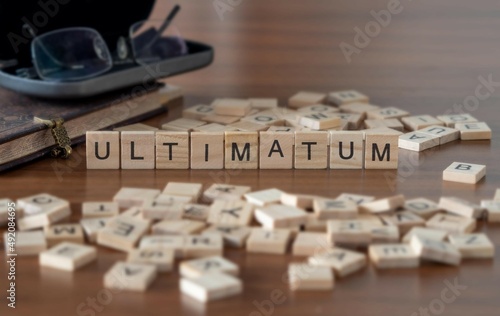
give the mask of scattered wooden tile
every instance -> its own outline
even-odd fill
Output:
[[[192,198],[192,201],[197,201],[201,195],[202,191],[202,183],[193,183],[173,182],[168,182],[162,193],[163,194],[177,196],[187,196]]]
[[[367,264],[366,256],[362,253],[337,247],[330,249],[320,252],[314,254],[314,255],[308,258],[308,263],[312,265],[324,266],[325,267],[332,268],[337,276],[342,277],[349,275],[358,271],[365,267]]]
[[[210,123],[193,129],[193,132],[212,133],[229,131],[236,131],[236,128],[223,125],[216,123]]]
[[[36,255],[48,248],[43,231],[19,231],[14,234],[6,231],[4,234],[4,239],[5,253],[14,253],[19,256],[30,255]]]
[[[475,184],[481,180],[486,174],[486,165],[473,164],[460,162],[454,162],[443,171],[443,180],[448,181],[458,182],[470,184]]]
[[[297,128],[289,126],[270,126],[268,130],[265,132],[289,132],[294,133],[297,129]]]
[[[246,248],[248,252],[258,253],[285,254],[291,237],[291,231],[287,229],[276,229],[272,230],[261,228],[253,228],[247,240],[247,248]]]
[[[120,208],[129,208],[133,206],[141,206],[145,200],[155,199],[159,195],[161,191],[156,189],[148,189],[138,188],[122,187],[115,195],[113,198],[113,201],[118,203]]]
[[[254,206],[246,201],[240,200],[215,200],[211,206],[207,222],[214,224],[221,224],[233,226],[245,226],[249,225],[253,217],[253,212]]]
[[[356,219],[359,220],[364,221],[376,227],[384,226],[384,224],[380,217],[380,216],[374,214],[360,213],[357,217]]]
[[[363,132],[359,131],[331,131],[330,134],[330,164],[329,162],[330,169],[362,169],[364,164],[364,141]]]
[[[310,105],[321,104],[326,100],[326,94],[322,93],[312,92],[301,91],[289,98],[288,102],[288,106],[291,108],[298,108],[308,106]]]
[[[259,154],[259,169],[292,169],[293,165],[295,134],[291,132],[272,132],[266,131],[260,133]]]
[[[365,163],[364,165],[366,169],[397,169],[398,165],[398,146],[399,132],[392,130],[370,130],[365,132]]]
[[[307,220],[306,212],[304,210],[291,206],[284,205],[280,204],[272,204],[267,206],[257,207],[255,211],[255,218],[264,228],[268,228],[272,229],[277,228],[289,228],[305,224]]]
[[[158,128],[148,125],[141,123],[134,123],[136,124],[132,124],[115,128],[114,127],[113,131],[154,131],[158,130]]]
[[[355,202],[358,205],[362,205],[360,204],[371,202],[375,200],[375,197],[373,196],[361,195],[357,194],[343,193],[336,198],[338,200],[347,200]]]
[[[243,196],[251,191],[251,187],[247,186],[242,186],[225,184],[213,183],[208,189],[204,191],[203,195],[203,199],[209,202],[217,199],[232,200],[240,200]]]
[[[278,99],[276,98],[252,98],[248,99],[253,109],[265,110],[277,108],[278,106]]]
[[[155,169],[155,131],[125,131],[120,133],[121,143],[121,169]]]
[[[179,266],[179,272],[181,277],[190,278],[197,278],[202,276],[208,273],[223,273],[235,276],[238,276],[239,272],[239,266],[232,262],[220,256],[209,256],[211,257],[206,257],[192,260],[182,261]]]
[[[162,131],[163,130],[170,131],[180,131],[178,132],[187,131],[191,131],[201,126],[206,125],[206,122],[199,120],[192,119],[186,118],[179,118],[174,120],[173,120],[166,123],[161,126]]]
[[[460,140],[490,140],[492,136],[492,132],[489,126],[484,122],[477,122],[475,123],[456,123],[454,127],[460,131]]]
[[[339,117],[344,121],[348,122],[347,129],[350,130],[359,130],[363,123],[364,122],[365,114],[353,113],[338,113]]]
[[[15,210],[15,205],[13,201],[9,199],[0,199],[0,226],[2,226],[6,225],[8,221],[9,215],[13,210],[17,213],[17,210]],[[20,215],[19,214],[15,214],[18,215]]]
[[[85,218],[80,220],[80,224],[82,227],[87,238],[87,241],[91,243],[95,243],[97,240],[97,236],[99,231],[105,227],[108,221],[112,219],[111,217],[104,217],[100,218]]]
[[[149,235],[141,238],[139,245],[139,249],[164,249],[173,251],[176,258],[179,258],[183,257],[183,253],[185,245],[185,236],[175,235]]]
[[[238,116],[244,116],[248,114],[252,108],[250,100],[242,99],[224,98],[218,100],[214,105],[215,114],[221,115]]]
[[[217,225],[213,225],[203,231],[203,234],[218,234],[222,236],[224,241],[225,245],[236,248],[242,248],[246,243],[246,241],[249,236],[251,232],[252,228],[245,226],[241,226],[223,225],[219,224]]]
[[[281,203],[288,206],[291,206],[303,209],[312,209],[314,199],[320,198],[318,196],[312,195],[299,194],[283,193],[281,196]]]
[[[412,227],[419,226],[425,226],[425,219],[411,212],[407,211],[401,211],[393,214],[385,214],[381,215],[382,220],[389,225],[397,226],[402,235],[409,231]]]
[[[215,123],[223,125],[227,125],[233,123],[234,123],[240,120],[241,116],[234,116],[224,115],[213,114],[205,116],[204,117],[200,119],[208,123]],[[195,130],[200,130],[200,127]]]
[[[189,150],[190,148],[189,143],[190,141],[189,132],[161,131],[156,132],[156,169],[188,169],[190,165],[189,162],[190,155]]]
[[[364,203],[359,206],[360,211],[376,214],[387,213],[395,211],[395,210],[403,208],[405,203],[405,199],[404,195],[400,194],[393,196],[389,197],[380,199],[373,201]]]
[[[106,226],[98,231],[97,242],[100,245],[123,251],[128,251],[135,247],[140,238],[146,233],[149,228],[149,222],[135,218],[125,217],[117,217],[107,222]]]
[[[108,270],[104,276],[104,286],[105,288],[123,291],[123,290],[145,292],[157,276],[157,271],[156,266],[149,264],[135,263],[118,261]]]
[[[355,103],[368,103],[369,101],[369,97],[356,90],[347,90],[343,91],[337,91],[331,92],[329,93],[327,98],[328,102],[329,102],[336,105],[341,105]]]
[[[437,116],[437,119],[441,121],[445,124],[446,127],[451,127],[451,128],[455,127],[456,122],[457,123],[469,123],[478,122],[478,120],[470,115],[470,114],[465,113],[463,114],[459,114],[447,115]]]
[[[193,220],[181,219],[183,220],[164,220],[157,223],[152,226],[152,233],[156,235],[187,235],[194,234],[198,233],[204,229],[206,225],[202,222]]]
[[[119,214],[119,206],[118,202],[82,202],[82,218],[110,217],[115,216]]]
[[[365,127],[365,128],[369,129],[376,128],[385,127],[393,129],[397,131],[403,132],[404,131],[404,127],[402,123],[398,119],[394,118],[391,118],[387,119],[368,119],[364,121]]]
[[[330,249],[330,245],[327,240],[326,234],[317,232],[299,232],[296,236],[292,246],[292,254],[296,256],[311,256],[319,252]]]
[[[363,119],[365,119],[368,112],[369,112],[381,109],[380,108],[379,106],[367,103],[362,103],[357,102],[353,103],[345,104],[339,106],[339,107],[342,112],[358,114],[361,114]]]
[[[358,213],[358,205],[353,201],[348,200],[330,199],[322,198],[314,199],[313,205],[313,209],[315,214],[318,219],[353,219],[357,217]]]
[[[328,165],[328,155],[329,133],[325,131],[306,131],[308,132],[297,131],[295,134],[295,150],[294,165],[296,169],[326,169]]]
[[[412,132],[401,135],[398,140],[398,147],[403,149],[420,152],[434,147],[438,146],[440,142],[438,136],[422,133],[418,132]]]
[[[283,126],[285,122],[284,119],[284,115],[276,109],[277,110],[271,110],[260,112],[256,114],[243,117],[241,120],[246,122],[250,122],[256,124],[260,124],[268,127],[269,128],[273,126]]]
[[[159,96],[159,102],[163,105],[165,105],[171,101],[175,99],[182,98],[184,94],[184,93],[181,87],[173,85],[168,84],[161,88],[160,88],[158,92]]]
[[[290,284],[290,288],[293,290],[329,290],[333,289],[334,285],[334,277],[330,268],[328,267],[306,264],[308,263],[290,263],[288,270],[288,276]]]
[[[448,236],[448,232],[443,230],[430,228],[426,227],[412,227],[410,231],[408,231],[402,239],[403,244],[404,243],[409,243],[414,235],[420,236],[427,239],[432,239],[440,241],[444,241],[444,239]]]
[[[409,211],[422,217],[423,218],[427,219],[431,217],[441,210],[437,203],[433,201],[426,198],[413,198],[415,199],[406,200],[404,205],[404,209]]]
[[[441,197],[439,203],[439,207],[444,210],[450,213],[455,214],[466,217],[473,218],[480,218],[484,212],[484,208],[479,205],[475,204],[463,199],[454,197]]]
[[[95,247],[69,242],[63,242],[49,249],[44,251],[39,254],[39,261],[40,265],[57,269],[69,271],[73,271],[86,265],[97,259],[97,252]]]
[[[304,114],[323,113],[338,113],[339,109],[336,107],[330,105],[320,104],[316,104],[297,109],[297,113],[300,115]]]
[[[225,132],[225,169],[258,169],[258,163],[259,151],[258,147],[259,141],[259,136],[258,132]]]
[[[188,203],[190,204],[185,204],[183,207],[183,211],[182,218],[192,220],[201,221],[205,222],[208,217],[209,212],[210,208],[209,206],[202,204],[196,204]]]
[[[458,249],[461,254],[462,258],[493,258],[495,254],[495,247],[491,241],[486,234],[482,233],[474,233],[476,234],[454,235],[449,236],[450,243]]]
[[[222,256],[223,252],[223,240],[222,236],[215,234],[206,234],[202,235],[194,235],[185,237],[185,242],[183,252],[183,258],[196,258],[210,256],[216,256],[214,255]]]
[[[127,262],[131,263],[146,264],[155,266],[158,272],[169,272],[173,270],[174,262],[174,251],[171,249],[134,249],[128,252]]]
[[[256,191],[244,194],[245,199],[250,203],[251,203],[258,206],[263,206],[271,204],[278,203],[281,201],[281,196],[284,192],[278,189],[272,188],[258,191]]]
[[[385,244],[381,245],[369,245],[368,251],[370,258],[372,262],[376,267],[380,269],[391,268],[415,268],[419,266],[420,262],[419,256],[411,246],[406,244]]]
[[[353,220],[327,220],[327,228],[328,240],[333,246],[333,244],[337,246],[341,245],[352,246],[363,246],[368,245],[371,241],[371,230],[374,224],[368,221],[355,219]]]
[[[428,127],[418,130],[419,133],[421,133],[439,137],[439,144],[442,145],[459,139],[460,135],[460,132],[456,129],[437,125],[433,125]]]
[[[236,128],[237,131],[252,132],[266,131],[269,127],[266,125],[243,120],[230,124],[227,126]]]
[[[190,154],[191,169],[223,169],[224,165],[224,136],[223,132],[191,132],[190,137],[190,143],[191,147]]]
[[[371,242],[374,244],[378,244],[397,243],[399,242],[400,234],[400,232],[398,226],[379,226],[375,225],[375,226],[371,228]]]
[[[457,248],[451,244],[447,242],[439,241],[432,239],[427,239],[418,235],[414,235],[410,241],[410,245],[417,254],[423,259],[442,263],[452,265],[459,265],[461,261],[461,255]]]
[[[116,131],[86,131],[86,155],[87,169],[120,169],[120,132]]]
[[[326,233],[327,220],[321,220],[317,218],[316,214],[312,213],[307,213],[307,221],[305,225],[304,223],[304,231],[319,232],[324,232]]]
[[[408,112],[398,108],[394,107],[384,107],[386,108],[381,108],[376,110],[368,111],[367,114],[367,118],[370,119],[389,119],[394,118],[399,119],[403,117],[409,116]]]
[[[500,201],[498,200],[482,200],[481,202],[481,206],[486,209],[487,213],[487,218],[488,222],[495,223],[499,223],[500,221]]]
[[[214,112],[214,108],[212,106],[203,104],[199,104],[188,108],[183,110],[182,113],[182,117],[191,119],[200,120],[205,116],[215,114]]]
[[[18,207],[24,210],[24,217],[17,219],[17,227],[21,230],[26,230],[45,227],[44,226],[50,225],[70,216],[71,212],[68,201],[48,194],[40,194],[29,197],[22,198],[17,201],[17,207]]]
[[[145,200],[141,208],[142,217],[145,219],[154,220],[180,220],[183,214],[186,201],[180,200],[170,196],[161,195],[155,199]]]
[[[326,112],[315,112],[309,113],[299,114],[298,119],[299,117],[299,124],[304,125],[302,126],[308,127],[314,130],[322,130],[337,127],[341,125],[341,119],[336,113]]]
[[[426,128],[430,126],[444,126],[444,122],[443,122],[432,116],[428,115],[416,115],[414,116],[410,116],[401,118],[402,123],[403,123],[405,128],[411,131],[414,131]]]
[[[213,301],[237,295],[241,293],[243,289],[243,286],[241,280],[225,273],[208,273],[210,274],[205,274],[196,279],[182,278],[180,280],[180,291],[184,294],[202,302]]]
[[[463,217],[454,215],[442,214],[438,213],[431,218],[426,222],[426,227],[443,230],[448,232],[452,234],[457,234],[470,233],[474,231],[476,227],[476,220],[472,218]]]
[[[44,229],[45,238],[49,247],[51,247],[62,242],[70,242],[80,244],[84,244],[84,235],[83,230],[80,224],[56,224],[58,225],[45,226]]]

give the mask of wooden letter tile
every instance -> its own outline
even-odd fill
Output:
[[[399,148],[418,152],[426,150],[439,145],[439,138],[440,137],[428,134],[422,133],[418,132],[412,132],[399,136],[398,144]]]
[[[329,102],[336,105],[341,105],[355,103],[368,103],[369,101],[369,97],[355,90],[347,90],[343,91],[337,91],[331,92],[329,93],[327,98],[328,102]]]
[[[421,217],[411,212],[407,211],[401,211],[395,213],[391,215],[382,215],[381,217],[386,224],[394,226],[397,226],[402,235],[409,231],[412,227],[419,226],[425,226],[425,220]]]
[[[182,278],[180,280],[179,286],[182,293],[195,299],[201,302],[213,301],[237,295],[241,293],[243,289],[243,286],[241,280],[225,273],[217,273],[213,273],[205,274],[196,279]]]
[[[247,186],[241,186],[235,185],[223,184],[213,183],[203,194],[203,199],[210,202],[216,199],[234,200],[238,200],[242,198],[244,194],[245,194],[251,191],[251,187]],[[280,193],[281,195],[281,190]]]
[[[191,119],[200,120],[205,116],[215,114],[214,112],[214,108],[213,107],[209,105],[200,104],[188,108],[183,110],[182,115],[182,117]]]
[[[328,241],[333,245],[361,246],[365,246],[371,242],[371,230],[374,226],[374,224],[370,222],[362,220],[327,220],[327,227]]]
[[[6,232],[4,233],[4,237],[5,253],[15,253],[20,256],[29,255],[36,255],[48,248],[43,231],[20,231],[15,233],[15,236]]]
[[[326,112],[315,112],[313,113],[305,113],[299,115],[299,124],[314,130],[322,130],[337,127],[341,125],[341,119],[336,113]]]
[[[43,266],[69,271],[73,271],[86,265],[93,261],[97,258],[97,252],[94,247],[70,242],[63,242],[50,249],[40,253],[39,258],[40,265]]]
[[[484,212],[484,208],[479,205],[470,202],[466,200],[454,197],[441,197],[439,203],[439,207],[444,210],[450,213],[455,214],[466,217],[473,218],[480,218]]]
[[[160,249],[169,250],[173,251],[176,258],[180,258],[183,257],[183,253],[185,244],[185,236],[173,235],[149,235],[141,238],[139,245],[139,249],[149,249],[153,250]]]
[[[442,214],[438,213],[431,218],[426,222],[426,227],[437,229],[444,230],[452,234],[457,234],[470,233],[474,231],[476,227],[476,220],[472,218],[463,217],[454,215]]]
[[[281,201],[281,197],[284,192],[278,189],[272,188],[271,189],[267,189],[259,191],[256,191],[244,194],[245,199],[250,203],[251,203],[258,206],[263,206],[271,204],[278,203]]]
[[[492,132],[490,128],[486,123],[482,122],[475,123],[456,123],[454,127],[460,131],[460,136],[461,140],[490,140],[492,136]]]
[[[449,239],[452,245],[454,245],[460,252],[463,258],[493,258],[495,254],[495,247],[491,241],[486,234],[482,233],[475,233],[477,234],[454,235],[449,236]]]
[[[447,115],[437,116],[437,119],[442,120],[440,121],[444,122],[445,126],[453,128],[453,126],[454,128],[456,123],[469,123],[478,122],[478,120],[470,115],[471,114],[464,113],[466,114],[459,114]]]
[[[101,218],[88,218],[82,219],[80,220],[80,224],[82,227],[87,238],[87,242],[94,243],[98,240],[97,239],[98,232],[106,226],[107,222],[111,220],[113,218],[109,217],[103,217]]]
[[[255,217],[258,222],[262,224],[263,227],[268,228],[290,228],[298,226],[307,223],[307,215],[305,211],[301,209],[290,206],[283,205],[277,204],[272,204],[267,206],[257,208],[255,211]]]
[[[485,208],[487,212],[487,218],[488,222],[495,223],[499,223],[500,221],[500,201],[498,200],[482,200],[481,202],[481,206]]]
[[[333,269],[336,275],[340,277],[344,277],[351,274],[356,272],[365,267],[367,264],[366,256],[362,253],[337,247],[316,253],[308,259],[309,264],[327,267]]]
[[[157,276],[157,271],[156,266],[149,264],[135,263],[119,261],[117,262],[108,270],[104,276],[104,288],[113,289],[122,291],[124,290],[142,292],[146,291]]]
[[[364,121],[365,127],[365,128],[369,129],[378,128],[384,127],[396,130],[397,131],[403,132],[404,128],[403,124],[397,119],[393,118],[388,118],[390,119],[372,119],[366,120]]]
[[[442,145],[446,143],[454,141],[459,139],[460,135],[460,132],[456,129],[448,127],[441,126],[435,125],[433,125],[417,131],[421,133],[439,137],[439,144]]]
[[[326,94],[322,93],[301,91],[289,98],[288,102],[288,106],[291,108],[298,108],[308,106],[310,105],[321,104],[326,100]]]
[[[189,203],[184,205],[182,218],[186,219],[199,221],[203,221],[203,222],[207,220],[210,208],[209,206],[202,204],[193,204]]]
[[[155,169],[155,131],[125,131],[121,133],[121,169]]]
[[[262,124],[249,121],[245,120],[241,120],[241,121],[228,125],[228,127],[231,127],[236,128],[237,131],[256,132],[262,131],[266,131],[269,127],[269,126]]]
[[[411,131],[414,131],[426,128],[430,126],[444,126],[444,122],[443,122],[432,116],[428,115],[417,115],[415,116],[410,116],[401,118],[402,123],[404,124],[405,128]]]
[[[211,256],[222,256],[223,252],[223,239],[221,235],[213,234],[207,234],[203,235],[198,235],[186,236],[183,253],[184,258],[195,258]]]
[[[398,141],[400,133],[396,131],[392,132],[386,131],[371,131],[365,133],[365,169],[397,169],[398,165]]]
[[[378,268],[414,268],[418,267],[420,263],[419,256],[410,245],[404,244],[386,244],[382,245],[370,245],[368,250],[370,258],[374,265]]]
[[[152,226],[152,233],[156,235],[188,235],[198,233],[206,227],[205,223],[199,221],[183,219],[184,220],[164,220],[157,223]]]
[[[362,131],[330,131],[330,169],[362,169],[364,162],[364,139]]]
[[[227,246],[235,248],[240,248],[245,245],[246,241],[250,234],[252,229],[250,227],[244,226],[220,225],[213,225],[204,231],[203,234],[218,234],[222,236],[225,244]]]
[[[383,108],[367,112],[367,115],[368,119],[389,119],[394,118],[399,119],[406,116],[410,116],[408,112],[394,107],[387,107]]]
[[[120,169],[120,133],[117,131],[86,131],[86,153],[87,169]]]
[[[188,169],[190,165],[189,144],[189,132],[177,132],[161,131],[156,133],[156,169]]]
[[[374,111],[380,109],[380,107],[379,106],[367,103],[354,102],[352,103],[344,104],[339,106],[340,110],[343,112],[349,113],[360,114],[362,117],[362,119],[365,119],[368,112]]]
[[[406,200],[404,205],[404,209],[418,215],[423,218],[427,219],[431,217],[437,213],[440,209],[437,203],[433,201],[426,198],[413,198],[415,199]]]
[[[182,277],[191,278],[197,278],[207,273],[223,273],[235,276],[239,275],[239,266],[232,262],[220,256],[212,256],[203,258],[185,261],[182,261],[179,266],[179,272]]]
[[[119,214],[119,206],[117,202],[83,202],[82,205],[82,218],[110,217],[115,216]]]
[[[131,263],[146,264],[155,266],[158,272],[168,272],[172,271],[174,264],[174,251],[171,249],[134,249],[128,252],[127,262]]]
[[[295,134],[295,169],[326,169],[328,165],[328,155],[329,135],[327,131],[307,132],[296,131]]]
[[[17,225],[20,230],[25,230],[43,227],[52,224],[70,216],[71,212],[68,201],[48,194],[39,194],[37,195],[20,199],[16,202],[18,207],[24,210],[24,217],[17,219]]]
[[[51,247],[62,242],[70,242],[74,243],[83,244],[84,242],[84,235],[83,230],[80,224],[57,224],[59,225],[45,226],[44,229],[45,237],[47,241],[48,246]]]
[[[358,206],[359,205],[370,202],[375,200],[375,197],[371,196],[361,195],[358,194],[342,193],[335,199],[342,200],[347,200],[355,202]]]
[[[376,214],[387,213],[392,212],[398,209],[403,208],[405,203],[405,199],[404,195],[400,194],[401,195],[397,195],[365,203],[364,203],[359,206],[360,211]]]
[[[177,196],[186,196],[191,197],[193,202],[196,202],[201,195],[202,185],[201,183],[194,183],[186,182],[188,183],[180,182],[169,182],[164,189],[162,193],[163,194]]]
[[[259,253],[282,254],[286,253],[289,241],[291,237],[291,231],[287,229],[276,229],[272,230],[261,228],[254,228],[250,234],[247,240],[247,252]]]
[[[292,132],[271,132],[268,131],[260,133],[259,160],[259,169],[292,169],[293,167],[294,148],[295,134]]]
[[[321,220],[324,219],[353,219],[357,217],[358,213],[358,206],[355,202],[348,200],[329,199],[321,198],[316,198],[313,203],[313,208],[317,218]]]
[[[329,290],[333,289],[334,285],[334,277],[330,268],[328,267],[306,264],[308,263],[289,263],[288,275],[290,284],[290,288],[293,290]]]
[[[132,188],[126,187],[122,187],[115,195],[113,198],[113,201],[118,203],[120,208],[129,208],[133,206],[142,206],[143,202],[146,200],[154,199],[160,194],[160,190],[154,189]]]
[[[239,200],[215,200],[211,206],[207,222],[214,224],[219,224],[235,226],[245,226],[249,225],[253,217],[253,205],[245,201]]]
[[[327,240],[327,237],[325,233],[313,232],[299,232],[296,236],[292,246],[292,254],[296,256],[311,256],[317,253],[327,250],[331,248]]]
[[[461,255],[456,247],[449,243],[425,238],[414,234],[410,241],[410,245],[417,254],[423,259],[429,260],[451,265],[459,265],[461,261]]]
[[[251,104],[249,100],[241,99],[237,99],[225,98],[223,99],[219,99],[214,105],[215,114],[221,115],[238,116],[244,116],[250,112],[251,108]]]
[[[98,232],[97,243],[100,245],[109,247],[117,250],[126,251],[130,250],[135,247],[140,238],[146,233],[149,228],[149,222],[143,220],[127,217],[116,217],[108,222],[106,226]]]
[[[413,227],[406,235],[402,238],[402,242],[405,243],[409,243],[414,235],[420,236],[424,238],[437,240],[440,241],[444,241],[444,239],[448,236],[448,232],[442,230],[424,227]]]
[[[141,208],[142,215],[144,219],[159,220],[179,220],[182,218],[184,206],[187,203],[184,201],[175,199],[174,197],[165,195],[161,195],[156,199],[145,200]]]
[[[225,132],[225,169],[257,169],[258,165],[259,147],[258,149],[259,140],[259,136],[258,132]]]

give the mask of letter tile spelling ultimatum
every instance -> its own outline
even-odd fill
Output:
[[[145,292],[157,276],[157,271],[156,266],[148,264],[134,263],[118,261],[108,270],[104,276],[104,287],[110,289]]]
[[[235,276],[239,275],[239,266],[232,262],[220,256],[212,256],[203,258],[185,261],[182,261],[179,266],[179,272],[182,277],[191,278],[197,278],[207,273],[223,273]]]
[[[275,204],[265,206],[256,208],[255,213],[255,218],[262,226],[262,227],[271,229],[276,228],[292,228],[301,225],[305,224],[307,221],[307,214],[304,210],[294,207],[285,205]]]
[[[189,154],[189,132],[175,132],[161,131],[156,133],[156,169],[188,169],[190,165],[189,162],[190,155]]]
[[[128,252],[127,262],[132,263],[147,264],[151,265],[156,266],[158,272],[168,272],[172,271],[174,264],[174,250],[170,249],[134,249]]]
[[[330,131],[330,169],[362,169],[364,162],[364,141],[363,132],[359,131]]]
[[[389,131],[370,131],[365,133],[365,169],[397,169],[398,165],[398,140],[401,133],[396,131],[393,132]]]
[[[309,105],[322,104],[323,102],[326,98],[326,94],[322,93],[310,92],[301,91],[289,98],[288,102],[288,106],[291,108],[297,108],[309,106]]]
[[[419,256],[411,246],[406,244],[386,244],[382,245],[370,245],[368,251],[370,258],[374,265],[378,268],[415,268],[419,266],[420,262]]]
[[[293,255],[298,256],[310,256],[322,251],[330,249],[331,247],[327,240],[326,234],[317,232],[299,232],[296,236],[292,246],[292,251]]]
[[[489,126],[484,122],[478,122],[476,123],[456,123],[454,127],[460,131],[460,136],[461,140],[489,140],[492,136],[492,132]]]
[[[460,162],[454,162],[443,171],[443,180],[448,181],[458,182],[470,184],[475,184],[481,180],[486,174],[486,165],[473,164]]]
[[[83,230],[80,224],[57,224],[59,225],[45,226],[44,229],[45,237],[47,241],[48,246],[51,247],[62,242],[70,242],[80,244],[84,244],[84,235]]]
[[[459,265],[461,261],[461,255],[457,248],[448,242],[444,242],[431,239],[427,239],[421,236],[415,235],[410,239],[410,245],[417,254],[423,259],[429,260],[451,265]]]
[[[295,132],[295,169],[326,169],[328,164],[328,151],[329,135],[327,131],[307,132]]]
[[[291,237],[291,231],[287,229],[276,229],[272,230],[261,228],[253,228],[251,233],[247,240],[247,248],[246,248],[248,252],[257,253],[285,254]]]
[[[7,232],[4,233],[4,237],[5,253],[15,253],[20,256],[27,255],[36,255],[48,248],[43,231],[21,231],[15,233],[15,237]]]
[[[493,258],[495,253],[495,248],[493,244],[486,234],[482,233],[475,233],[477,234],[454,235],[450,235],[449,238],[451,244],[455,246],[460,252],[463,258]]]
[[[149,222],[147,221],[129,217],[117,217],[107,223],[106,227],[98,232],[97,243],[100,245],[123,251],[128,251],[134,248],[141,237],[146,233],[149,228]]]
[[[120,133],[117,131],[88,131],[86,134],[86,153],[87,169],[120,169]]]
[[[227,246],[235,248],[240,248],[244,246],[252,230],[252,228],[245,226],[241,226],[223,225],[217,224],[219,225],[213,225],[203,231],[203,234],[218,234],[222,236],[225,244]]]
[[[327,101],[330,103],[340,106],[341,105],[355,103],[368,103],[369,101],[369,97],[355,90],[345,90],[343,91],[338,91],[330,92],[327,97]]]
[[[295,134],[291,132],[271,132],[268,131],[260,133],[259,162],[259,169],[293,169],[294,146]]]
[[[155,131],[126,131],[121,133],[121,169],[155,169]]]
[[[258,169],[258,161],[259,151],[258,147],[259,143],[259,136],[258,132],[225,132],[225,169]]]
[[[191,132],[191,169],[224,169],[224,136],[223,132]]]
[[[84,266],[95,260],[97,257],[97,252],[95,247],[89,246],[68,242],[63,242],[50,249],[40,253],[39,260],[40,265],[57,269],[72,271]]]
[[[229,297],[242,293],[243,287],[241,280],[225,273],[211,273],[209,274],[205,274],[195,279],[181,278],[179,282],[180,291],[185,295],[189,296],[201,302],[212,301]]]
[[[17,219],[17,225],[20,230],[25,230],[43,227],[54,223],[70,216],[71,211],[68,201],[48,194],[40,194],[29,197],[22,198],[17,201],[17,206],[24,210],[24,217]]]
[[[249,225],[253,217],[253,212],[254,206],[246,201],[238,200],[215,200],[211,206],[209,214],[207,221],[208,223],[225,225],[238,226],[245,226]]]
[[[332,272],[330,268],[328,267],[311,265],[306,263],[290,263],[288,270],[288,274],[290,285],[291,290],[329,290],[333,289],[334,285],[334,277]]]
[[[367,262],[365,254],[354,251],[337,247],[323,251],[315,253],[314,255],[308,258],[308,264],[315,265],[327,267],[333,269],[336,275],[340,277],[344,277],[358,271],[367,265]]]

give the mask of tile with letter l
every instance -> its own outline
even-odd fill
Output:
[[[121,133],[121,169],[155,169],[155,131],[125,131]]]

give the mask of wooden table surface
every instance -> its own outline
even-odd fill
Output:
[[[465,0],[422,1],[401,0],[400,12],[391,16],[391,21],[347,62],[338,46],[343,42],[353,45],[356,27],[364,29],[367,23],[374,20],[369,11],[387,9],[389,0],[351,1],[346,0],[286,1],[243,0],[231,2],[236,5],[220,18],[211,1],[180,1],[183,8],[176,21],[183,36],[212,44],[216,51],[214,64],[205,69],[166,80],[184,88],[186,105],[208,102],[217,97],[276,97],[285,105],[287,98],[299,90],[327,91],[355,88],[369,95],[374,103],[383,106],[397,106],[416,114],[460,113],[464,100],[472,100],[481,77],[500,81],[500,4],[492,0],[469,1]],[[162,274],[145,294],[116,293],[109,304],[92,308],[78,306],[101,293],[103,273],[115,262],[126,258],[123,253],[102,249],[96,262],[73,274],[39,267],[36,257],[17,257],[17,307],[15,311],[6,308],[6,266],[4,260],[0,263],[2,294],[0,315],[167,315],[190,314],[229,315],[412,315],[445,315],[497,315],[500,308],[500,225],[484,225],[479,230],[487,232],[496,245],[497,254],[495,260],[465,260],[459,268],[427,263],[418,269],[377,271],[371,267],[336,282],[335,291],[292,293],[282,279],[289,262],[304,260],[293,256],[247,254],[243,251],[228,250],[225,255],[242,266],[243,295],[205,305],[196,303],[179,294],[177,273]],[[496,188],[500,187],[500,143],[499,84],[491,87],[491,95],[466,107],[474,117],[488,122],[495,134],[492,141],[454,142],[420,154],[400,151],[400,170],[328,171],[290,170],[203,171],[199,170],[98,171],[85,169],[84,146],[79,146],[73,158],[60,162],[47,159],[4,174],[0,177],[0,196],[14,199],[44,191],[71,200],[75,221],[83,201],[109,200],[121,186],[163,188],[168,181],[199,182],[208,185],[214,182],[249,185],[256,189],[276,187],[290,192],[315,194],[334,197],[343,192],[374,195],[380,197],[403,193],[409,198],[423,196],[436,200],[443,195],[459,196],[475,202],[491,198]],[[448,183],[441,181],[441,171],[453,161],[487,164],[487,177],[474,186]],[[460,291],[453,302],[441,303],[446,279],[452,283],[456,280],[467,288]],[[285,301],[271,308],[268,303],[272,292],[281,291]],[[158,125],[172,118],[172,114],[149,120],[150,124]],[[159,17],[167,5],[162,1],[155,12]],[[255,306],[263,302],[264,310]]]

